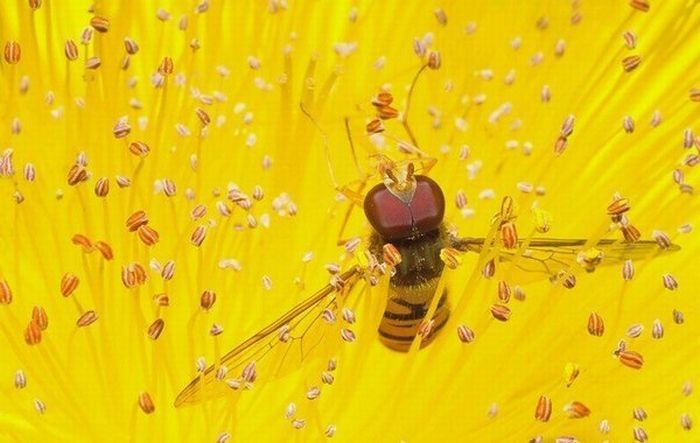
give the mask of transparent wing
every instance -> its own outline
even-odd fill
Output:
[[[680,246],[673,244],[667,248],[661,249],[656,241],[639,241],[632,243],[609,239],[600,240],[596,244],[584,239],[556,239],[538,238],[524,239],[519,241],[516,248],[510,249],[505,249],[501,246],[492,242],[488,245],[484,238],[455,238],[452,245],[459,250],[480,253],[487,247],[486,253],[501,261],[509,261],[517,268],[528,273],[545,275],[555,279],[561,271],[567,271],[577,266],[581,266],[588,272],[594,271],[596,267],[621,263],[627,259],[636,260],[647,259],[679,250]]]
[[[342,288],[328,284],[294,307],[284,315],[249,338],[222,357],[216,364],[208,367],[182,390],[175,400],[175,407],[193,404],[242,390],[257,378],[273,378],[281,376],[299,368],[302,362],[324,355],[324,348],[330,356],[340,337],[340,322],[323,320],[322,316],[335,318],[337,311],[341,308],[350,292],[361,279],[362,271],[361,267],[355,267],[341,274]]]

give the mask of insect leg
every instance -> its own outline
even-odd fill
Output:
[[[350,129],[348,116],[344,118],[344,122],[347,136],[351,150],[354,164],[357,170],[359,176],[359,180],[350,184],[340,185],[337,180],[335,175],[330,148],[328,135],[322,127],[318,123],[312,114],[307,109],[303,102],[300,102],[300,110],[311,122],[321,134],[323,146],[326,158],[329,176],[333,185],[334,189],[342,194],[354,204],[358,205],[362,205],[363,197],[360,192],[367,180],[367,176],[362,170],[359,165]],[[359,181],[361,185],[359,190],[353,190],[350,186]]]
[[[338,246],[346,243],[348,239],[344,239],[344,232],[355,206],[362,206],[364,198],[363,191],[367,183],[368,177],[362,170],[359,164],[349,124],[349,119],[345,116],[344,123],[345,129],[352,155],[354,164],[360,177],[358,181],[343,185],[338,184],[335,176],[327,134],[305,107],[303,103],[300,103],[300,109],[305,114],[320,133],[322,138],[329,174],[335,190],[348,199],[351,203],[344,215],[340,230],[336,239]],[[356,186],[355,190],[352,186]]]
[[[401,121],[404,128],[413,145],[418,149],[418,144],[414,134],[409,125],[408,120],[408,116],[410,108],[412,98],[415,86],[420,76],[427,67],[427,64],[423,64],[417,72],[414,77],[411,83],[407,96],[405,109],[402,115]]]
[[[338,190],[352,202],[348,207],[344,214],[341,226],[336,239],[336,244],[339,246],[344,245],[349,239],[345,238],[345,230],[352,214],[353,209],[357,206],[361,206],[363,201],[363,196],[362,192],[366,186],[367,180],[365,179],[359,183],[357,190],[352,190],[347,184]],[[354,196],[352,198],[348,195]]]

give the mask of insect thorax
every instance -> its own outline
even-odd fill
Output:
[[[448,234],[443,224],[438,229],[425,233],[417,233],[414,237],[390,242],[400,251],[401,261],[396,267],[396,272],[391,279],[391,285],[399,287],[421,285],[434,278],[439,277],[445,265],[440,258],[440,250],[448,244]],[[382,248],[387,242],[374,231],[370,237],[369,245],[370,250],[375,256],[382,257]]]

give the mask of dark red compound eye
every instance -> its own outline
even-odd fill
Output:
[[[364,201],[364,211],[368,220],[377,233],[386,240],[399,240],[430,232],[438,228],[444,217],[445,205],[444,193],[436,182],[425,176],[415,176],[416,188],[412,199],[409,203],[405,203],[389,191],[384,184],[379,184],[371,189],[367,194]]]

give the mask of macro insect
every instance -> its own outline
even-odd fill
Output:
[[[414,160],[394,161],[383,155],[376,155],[376,173],[364,178],[356,188],[334,185],[355,207],[362,207],[367,221],[372,228],[367,240],[367,253],[361,262],[333,274],[329,283],[206,368],[201,368],[200,373],[177,396],[174,406],[179,407],[222,396],[251,387],[257,377],[260,361],[277,362],[266,370],[268,376],[279,376],[297,368],[311,353],[341,340],[354,341],[354,333],[341,325],[340,315],[347,324],[355,321],[346,305],[349,295],[360,281],[375,286],[383,277],[388,280],[385,307],[377,328],[378,339],[392,351],[406,352],[427,346],[444,328],[450,317],[450,305],[444,270],[453,267],[461,253],[476,253],[486,265],[483,274],[490,277],[500,262],[530,274],[544,276],[570,289],[576,282],[572,271],[577,265],[591,273],[600,265],[620,264],[628,260],[643,259],[678,250],[678,245],[657,240],[639,240],[638,231],[626,222],[625,213],[630,208],[626,199],[616,198],[608,209],[608,213],[624,234],[625,240],[604,239],[597,242],[581,239],[518,238],[514,222],[516,218],[513,199],[507,196],[502,201],[500,212],[494,216],[488,234],[482,238],[462,238],[445,223],[445,196],[439,184],[427,176],[436,160],[420,155]],[[491,314],[498,320],[506,320],[509,310],[505,304],[495,304]],[[364,186],[372,179],[377,183],[363,195]],[[302,106],[303,111],[320,131],[319,126]],[[352,148],[352,140],[346,118],[346,128]],[[324,143],[328,152],[327,140],[324,133]]]
[[[512,199],[505,198],[500,212],[494,219],[495,234],[485,238],[461,238],[449,230],[444,222],[445,198],[440,185],[426,175],[417,174],[413,162],[402,164],[386,160],[379,165],[383,180],[368,191],[363,201],[364,213],[372,229],[369,239],[370,258],[365,266],[357,265],[335,275],[331,282],[226,354],[214,365],[207,368],[178,395],[174,405],[180,406],[226,394],[254,381],[256,377],[256,363],[276,352],[281,360],[298,351],[303,361],[303,345],[308,350],[329,337],[318,331],[326,327],[339,335],[352,333],[333,325],[348,295],[355,284],[363,280],[374,284],[382,273],[390,273],[386,306],[378,330],[379,339],[391,350],[406,352],[417,339],[421,347],[427,345],[447,323],[450,313],[447,293],[440,281],[445,265],[445,254],[471,252],[492,256],[491,264],[506,261],[523,270],[548,276],[553,281],[560,280],[564,286],[574,286],[573,275],[567,271],[577,261],[590,273],[597,266],[650,257],[656,254],[678,250],[678,246],[671,244],[661,249],[656,240],[634,241],[602,240],[592,245],[584,239],[512,238]],[[298,350],[290,350],[288,344],[305,341]]]

